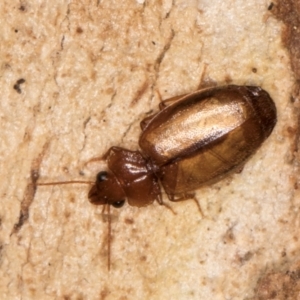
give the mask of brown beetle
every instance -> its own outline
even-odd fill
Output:
[[[239,86],[232,85],[228,86],[203,89],[189,94],[168,99],[161,103],[159,112],[145,119],[141,123],[142,133],[139,140],[139,145],[143,152],[127,150],[119,147],[111,147],[103,157],[107,161],[108,171],[100,171],[96,178],[96,182],[82,181],[71,181],[40,183],[33,182],[34,186],[41,186],[80,183],[93,184],[88,196],[91,203],[103,206],[104,211],[107,207],[108,227],[107,243],[108,247],[108,270],[110,270],[111,220],[110,205],[117,208],[123,206],[126,198],[130,205],[140,207],[148,205],[155,200],[162,204],[160,182],[171,201],[178,201],[187,199],[191,197],[190,192],[202,186],[218,181],[231,172],[241,168],[247,160],[260,146],[271,133],[276,123],[276,108],[268,93],[259,87],[253,86]]]
[[[155,200],[162,204],[160,182],[171,201],[178,201],[190,198],[188,193],[202,186],[218,181],[231,172],[242,167],[250,156],[254,153],[271,133],[276,123],[276,107],[268,93],[259,87],[253,86],[239,86],[231,85],[227,86],[203,89],[189,94],[169,99],[163,102],[158,113],[144,119],[141,123],[142,133],[139,140],[139,144],[142,151],[132,151],[117,147],[110,148],[103,158],[106,159],[109,170],[98,173],[95,183],[91,189],[88,196],[91,203],[99,205],[111,205],[117,208],[123,206],[126,198],[130,206],[142,207],[150,204]]]

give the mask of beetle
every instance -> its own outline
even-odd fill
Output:
[[[107,240],[108,250],[108,270],[110,270],[111,221],[110,206],[117,208],[123,207],[126,199],[131,206],[144,207],[156,201],[163,205],[161,187],[163,187],[170,201],[181,201],[191,198],[191,192],[203,186],[217,182],[229,174],[241,169],[246,162],[256,151],[272,132],[277,120],[277,114],[275,104],[267,92],[258,86],[245,86],[230,85],[203,89],[188,94],[175,97],[166,100],[161,103],[159,112],[148,117],[141,121],[142,132],[139,141],[140,151],[133,151],[118,147],[111,147],[102,158],[107,161],[107,169],[98,173],[95,182],[87,181],[68,181],[41,183],[33,182],[34,187],[41,186],[79,183],[92,184],[88,197],[90,202],[97,205],[103,205],[103,213],[107,208],[108,228]]]
[[[118,147],[111,147],[103,157],[107,163],[108,170],[99,172],[96,177],[96,181],[90,189],[88,196],[90,202],[97,205],[111,205],[117,208],[122,207],[126,200],[130,206],[144,207],[156,201],[162,205],[161,185],[171,201],[180,201],[190,198],[190,192],[204,186],[217,182],[229,174],[240,169],[256,151],[272,132],[277,120],[277,114],[275,104],[267,92],[258,86],[245,86],[229,85],[202,89],[191,93],[166,100],[161,103],[159,112],[148,117],[141,122],[142,132],[139,139],[139,145],[142,151],[133,151]]]

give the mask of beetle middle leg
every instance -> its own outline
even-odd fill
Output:
[[[161,100],[160,104],[159,105],[159,109],[162,110],[166,107],[171,105],[182,98],[186,95],[188,94],[182,94],[184,95],[176,96],[172,97],[165,100]]]
[[[176,96],[169,98],[165,100],[161,100],[161,97],[159,93],[160,101],[161,101],[159,105],[159,109],[162,110],[166,107],[169,106],[182,98],[187,94],[179,95],[181,96]],[[156,114],[151,114],[151,115],[145,118],[140,122],[140,126],[143,131],[147,125],[158,113],[154,113]]]
[[[196,205],[201,216],[204,217],[204,215],[201,206],[194,193],[186,193],[181,195],[177,198],[175,198],[175,195],[169,194],[167,194],[168,197],[170,201],[175,202],[184,201],[189,199],[194,201]]]
[[[153,118],[157,113],[153,114],[151,114],[151,115],[145,118],[140,122],[140,126],[142,130],[143,131],[147,125]]]
[[[175,215],[177,215],[177,214],[172,207],[161,200],[162,201],[158,201],[159,204],[162,205],[168,209]]]

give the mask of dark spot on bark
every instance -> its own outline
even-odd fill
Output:
[[[134,220],[130,218],[127,218],[124,220],[125,224],[131,225],[134,224]]]
[[[14,226],[14,231],[19,231],[20,229],[26,221],[27,220],[29,216],[28,211],[26,212],[27,211],[22,211],[21,209],[19,218],[18,223],[17,222]]]
[[[274,5],[274,4],[275,3],[271,2],[268,7],[268,10],[272,10],[272,9]]]
[[[20,95],[22,92],[20,85],[24,83],[25,83],[25,79],[23,78],[21,78],[17,80],[13,87]]]
[[[82,34],[83,33],[83,29],[81,27],[77,27],[76,31],[78,34]]]

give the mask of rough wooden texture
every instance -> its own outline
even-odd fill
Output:
[[[246,299],[253,298],[259,289],[256,285],[266,268],[294,261],[299,253],[299,208],[297,144],[298,123],[296,111],[299,101],[289,53],[282,41],[282,34],[287,26],[272,14],[269,1],[260,0],[190,1],[128,1],[4,1],[0,5],[1,24],[0,29],[0,119],[1,142],[0,147],[0,294],[2,299]],[[29,183],[62,180],[92,180],[97,172],[106,165],[101,162],[85,163],[91,158],[100,156],[111,146],[116,145],[135,150],[140,132],[139,121],[158,108],[159,100],[196,90],[200,86],[225,83],[259,85],[270,93],[276,104],[278,112],[278,122],[271,136],[240,173],[212,186],[198,190],[197,197],[203,212],[202,216],[193,200],[170,204],[175,213],[158,204],[140,209],[127,206],[119,210],[112,209],[111,271],[107,271],[107,219],[101,208],[89,204],[86,197],[89,187],[84,185],[41,187],[34,189]]]

